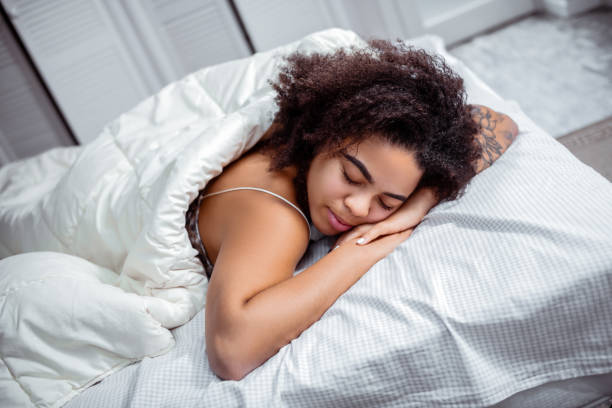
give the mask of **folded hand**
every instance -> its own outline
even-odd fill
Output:
[[[422,220],[427,213],[437,202],[435,195],[432,190],[421,188],[411,195],[405,203],[395,212],[385,219],[373,224],[362,224],[357,226],[341,235],[336,242],[336,246],[353,239],[360,237],[356,242],[360,245],[364,245],[382,236],[403,232],[409,229],[414,229]],[[407,238],[410,234],[404,236]]]

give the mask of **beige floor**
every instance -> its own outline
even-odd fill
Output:
[[[563,144],[579,159],[593,168],[612,182],[612,117],[589,126],[584,129],[571,133],[556,140]]]

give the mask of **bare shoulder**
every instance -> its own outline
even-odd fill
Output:
[[[491,136],[495,135],[495,137],[501,136],[508,142],[506,146],[512,142],[518,133],[518,128],[516,124],[508,115],[494,110],[486,106],[480,105],[472,105],[471,113],[473,118],[480,126],[483,131],[482,136]]]
[[[294,212],[293,217],[300,214],[277,198],[261,192],[253,191],[237,191],[213,196],[202,201],[199,211],[200,215],[199,224],[200,234],[210,258],[214,263],[227,230],[229,220],[234,220],[239,211],[253,211],[254,209],[241,208],[247,205],[255,205],[259,201],[273,203],[273,208],[280,204]],[[269,159],[261,154],[247,154],[226,167],[220,175],[208,183],[205,190],[205,194],[210,194],[238,187],[251,187],[263,189],[276,194],[297,205],[297,197],[293,183],[293,174],[287,171],[281,172],[269,172]]]
[[[482,153],[481,157],[476,164],[476,170],[479,172],[488,167],[502,154],[506,151],[509,146],[514,142],[519,132],[518,126],[509,116],[482,105],[472,105],[471,110],[472,118],[479,126],[479,132],[475,138],[476,143],[480,146]]]
[[[280,195],[287,199],[295,204],[296,196],[292,180],[295,175],[294,171],[290,169],[281,171],[272,172],[268,171],[270,164],[270,159],[264,154],[256,152],[252,153],[248,153],[225,168],[221,174],[207,185],[206,192],[211,193],[225,189],[239,186],[244,187],[256,187],[265,189]]]
[[[295,267],[305,252],[309,241],[308,227],[303,217],[294,209],[274,196],[254,191],[237,191],[230,210],[233,215],[226,220],[225,230],[215,263],[214,270],[209,286],[207,296],[213,300],[217,298],[236,307],[245,303],[249,299],[265,289],[292,277]]]
[[[204,241],[214,242],[216,253],[214,271],[208,289],[207,298],[218,298],[236,305],[246,300],[265,289],[291,277],[298,262],[306,250],[309,239],[309,232],[307,222],[302,215],[287,203],[274,196],[263,192],[250,190],[240,190],[215,196],[203,201],[201,209],[201,216],[205,216],[203,227],[209,229],[202,235]],[[214,185],[211,192],[234,187],[256,187],[270,191],[296,204],[295,190],[290,173],[271,173],[267,171],[268,165],[263,157],[248,156],[245,160],[229,169],[227,174]]]

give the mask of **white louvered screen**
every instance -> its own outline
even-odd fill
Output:
[[[57,117],[47,96],[38,83],[4,21],[0,19],[0,165],[14,160],[31,156],[54,147],[73,144],[66,130]]]
[[[320,0],[305,1],[297,0],[237,0],[235,1],[254,46],[257,51],[263,51],[293,41],[297,40],[310,33],[328,28],[345,25],[331,10],[332,5]]]
[[[153,92],[146,84],[118,33],[103,0],[2,0],[16,28],[78,140],[84,144],[97,136],[105,124]]]
[[[394,10],[397,12],[405,26],[406,31],[413,35],[420,35],[426,33],[438,35],[443,38],[446,44],[450,45],[466,39],[523,15],[529,14],[537,9],[537,0],[515,0],[511,1],[503,0],[392,0],[395,5]],[[393,3],[381,3],[390,8]]]
[[[139,0],[125,3],[126,8],[136,23],[136,27],[140,32],[141,41],[148,46],[149,51],[162,71],[165,82],[176,80],[189,73],[211,65],[250,55],[250,51],[227,1],[223,0]]]
[[[0,127],[0,167],[8,163],[17,159],[4,134]]]

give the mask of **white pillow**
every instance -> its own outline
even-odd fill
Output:
[[[286,405],[321,406],[359,401],[365,405],[384,404],[399,406],[440,403],[456,406],[490,405],[524,389],[555,380],[612,372],[612,228],[612,185],[527,118],[516,103],[502,100],[460,62],[446,53],[440,40],[429,36],[413,43],[440,53],[465,80],[470,102],[486,105],[509,115],[517,122],[521,134],[499,161],[473,179],[463,198],[434,207],[408,241],[372,269],[331,307],[322,319],[247,378],[242,389],[247,400],[267,386],[272,393],[269,375],[284,379],[280,394]],[[330,244],[329,240],[317,247],[302,268],[324,254]],[[208,398],[223,397],[235,384],[216,387]]]

